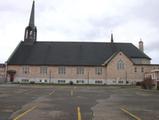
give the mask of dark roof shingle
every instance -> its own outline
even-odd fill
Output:
[[[107,60],[116,52],[122,51],[127,57],[132,58],[145,58],[150,59],[147,55],[142,52],[132,44],[130,43],[103,43],[97,42],[99,43],[93,42],[36,42],[32,45],[25,44],[25,42],[21,42],[17,49],[15,50],[13,54],[10,58],[7,63],[9,64],[24,65],[101,65]]]

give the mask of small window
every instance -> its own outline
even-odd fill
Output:
[[[84,80],[77,80],[76,83],[81,84],[85,83],[84,82]]]
[[[30,81],[27,79],[22,79],[21,81],[24,83],[28,83]]]
[[[65,82],[65,80],[58,80],[59,85],[60,84],[64,84]]]
[[[42,80],[39,80],[39,82],[42,82]]]
[[[135,67],[134,70],[134,72],[137,72],[137,67]]]
[[[102,75],[102,67],[96,67],[95,69],[95,73],[98,75]]]
[[[116,80],[113,80],[113,83],[116,83]]]
[[[141,71],[142,72],[144,72],[144,68],[142,66]]]
[[[104,82],[100,80],[97,80],[96,79],[95,84],[102,84]]]
[[[47,83],[47,80],[44,80],[45,83]]]
[[[123,84],[123,81],[118,81],[119,84]]]

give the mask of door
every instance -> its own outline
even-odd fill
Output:
[[[14,74],[10,74],[10,82],[14,82]]]

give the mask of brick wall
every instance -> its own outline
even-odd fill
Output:
[[[95,83],[95,80],[102,80],[102,83],[105,84],[117,84],[122,81],[124,82],[120,84],[126,84],[127,81],[129,81],[129,84],[134,84],[138,81],[142,81],[144,77],[144,73],[147,72],[151,71],[153,68],[158,67],[159,67],[159,65],[152,65],[148,64],[140,65],[142,64],[136,65],[134,65],[132,61],[126,56],[121,52],[119,52],[106,66],[102,66],[102,75],[99,75],[95,74],[95,66],[83,66],[84,68],[84,74],[79,75],[78,73],[77,75],[77,67],[79,66],[65,66],[66,72],[64,75],[59,74],[58,72],[59,66],[48,66],[47,73],[46,75],[40,74],[40,66],[29,66],[29,74],[24,74],[22,71],[22,66],[17,66],[19,65],[14,66],[9,65],[8,68],[8,70],[14,70],[16,71],[15,80],[26,79],[30,79],[38,81],[41,80],[49,80],[53,82],[57,83],[58,80],[66,80],[69,82],[70,80],[74,81],[79,80],[85,80],[85,84],[87,80],[90,83]],[[117,69],[117,64],[119,60],[123,61],[124,65],[124,69],[121,70]]]
[[[0,64],[0,83],[3,83],[5,80],[5,74],[6,70],[5,72],[6,69],[5,64]]]

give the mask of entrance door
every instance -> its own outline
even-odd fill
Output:
[[[14,80],[14,74],[10,74],[10,82],[13,82]]]
[[[8,70],[7,73],[7,77],[8,75],[7,79],[9,76],[9,81],[12,82],[14,82],[14,80],[16,72],[15,70]]]

